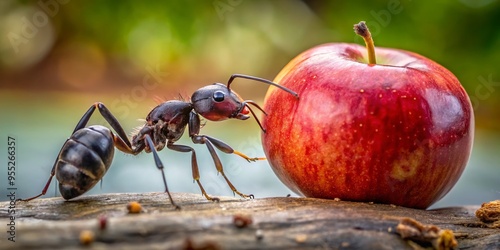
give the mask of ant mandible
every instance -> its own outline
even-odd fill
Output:
[[[180,208],[173,200],[168,189],[162,163],[157,152],[166,147],[171,150],[181,152],[191,152],[192,170],[193,179],[197,182],[202,193],[208,200],[217,201],[220,199],[208,195],[201,184],[195,150],[190,146],[174,144],[183,134],[187,125],[190,137],[195,144],[205,144],[211,155],[217,170],[223,177],[233,192],[244,198],[253,198],[253,194],[247,195],[238,191],[225,175],[222,164],[213,146],[225,153],[235,154],[249,161],[262,160],[266,158],[252,158],[234,149],[222,141],[206,135],[199,134],[201,126],[200,115],[211,121],[220,121],[232,118],[243,120],[249,119],[249,112],[255,118],[262,131],[266,132],[256,115],[249,105],[256,107],[265,114],[267,113],[257,104],[250,100],[244,100],[236,93],[229,88],[235,78],[243,78],[261,82],[280,88],[298,98],[298,94],[293,91],[266,79],[240,74],[233,74],[228,81],[227,86],[220,83],[216,83],[201,88],[194,92],[190,102],[174,100],[164,102],[155,107],[146,117],[146,124],[129,140],[121,125],[104,104],[98,102],[93,104],[82,117],[76,126],[70,138],[66,140],[54,164],[49,178],[40,195],[18,201],[29,201],[46,194],[54,174],[59,183],[59,189],[63,198],[67,200],[77,197],[88,191],[100,181],[110,166],[114,155],[114,147],[125,153],[136,155],[144,150],[148,153],[152,153],[156,166],[161,172],[165,189],[171,203],[176,209]],[[99,125],[86,126],[90,118],[96,109],[97,109],[114,130],[116,134],[106,127]]]

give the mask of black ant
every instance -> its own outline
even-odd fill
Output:
[[[232,118],[243,120],[249,119],[249,112],[253,115],[261,129],[265,131],[249,104],[266,114],[264,110],[257,104],[250,100],[244,100],[229,88],[235,78],[243,78],[262,82],[279,88],[298,98],[298,94],[269,80],[256,77],[238,74],[233,74],[228,81],[227,86],[217,83],[203,87],[194,92],[190,102],[175,100],[167,101],[156,106],[146,117],[146,122],[140,130],[129,140],[121,125],[104,104],[98,102],[93,104],[82,117],[76,126],[70,138],[66,140],[54,164],[48,181],[39,195],[26,199],[20,199],[20,201],[29,201],[46,194],[54,174],[59,182],[59,189],[63,198],[67,200],[77,197],[88,191],[100,181],[110,166],[114,155],[114,147],[125,153],[136,155],[143,151],[152,153],[157,167],[161,172],[166,192],[173,207],[180,208],[173,200],[168,189],[162,163],[157,152],[161,150],[166,146],[168,149],[180,152],[191,152],[192,170],[193,178],[199,186],[203,195],[209,200],[216,201],[220,199],[208,195],[201,184],[196,154],[191,146],[173,144],[183,135],[186,125],[193,143],[206,145],[212,157],[217,170],[222,175],[233,192],[244,198],[253,198],[253,194],[247,195],[239,192],[224,174],[222,163],[215,151],[214,146],[221,151],[229,154],[233,153],[240,156],[248,161],[264,160],[266,158],[251,158],[240,152],[235,150],[225,143],[209,136],[199,134],[201,126],[200,115],[211,121],[220,121]],[[86,126],[90,118],[96,109],[97,109],[114,130],[116,134],[106,127],[98,125]]]

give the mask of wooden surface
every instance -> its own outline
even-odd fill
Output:
[[[82,197],[71,201],[65,201],[59,197],[33,200],[29,202],[17,202],[15,210],[16,243],[7,240],[8,234],[4,233],[0,241],[0,249],[261,249],[413,249],[420,246],[401,238],[396,232],[396,227],[401,220],[408,217],[425,224],[431,224],[444,229],[452,230],[457,240],[459,249],[500,249],[500,229],[490,228],[491,224],[481,222],[474,214],[479,207],[451,208],[427,211],[386,205],[305,198],[279,197],[248,200],[224,197],[217,203],[207,201],[200,194],[184,194],[176,193],[172,196],[182,208],[180,211],[174,209],[169,203],[165,194],[157,193],[128,194],[106,194]],[[0,223],[4,232],[10,222],[8,211],[9,203],[4,201],[0,205]],[[89,245],[84,247],[80,241],[80,233],[85,230],[90,230],[94,235],[94,241]],[[127,204],[132,201],[138,201],[144,209],[140,214],[128,214]],[[237,227],[234,222],[235,216],[241,218],[240,222],[251,223],[246,226]],[[106,219],[106,226],[104,230],[99,229],[99,219],[103,215]]]

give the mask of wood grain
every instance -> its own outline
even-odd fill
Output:
[[[397,234],[395,229],[401,219],[409,217],[425,224],[430,224],[453,231],[460,249],[500,249],[500,229],[490,228],[474,216],[478,207],[459,207],[425,211],[389,205],[304,198],[280,197],[248,200],[224,197],[217,203],[207,201],[199,194],[174,193],[173,197],[183,209],[175,210],[163,193],[123,193],[86,196],[68,202],[60,198],[50,198],[38,199],[28,202],[17,202],[15,210],[16,242],[7,241],[7,233],[0,240],[0,249],[118,249],[413,249],[415,244],[403,239]],[[0,225],[7,225],[10,221],[8,212],[9,202],[0,202]],[[80,243],[80,233],[85,230],[93,231],[94,239],[87,247]],[[127,203],[138,200],[144,210],[138,214],[128,214]],[[246,221],[243,226],[237,226],[234,221],[235,216]],[[105,217],[105,230],[100,229],[100,217]]]

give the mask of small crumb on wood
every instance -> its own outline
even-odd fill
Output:
[[[212,241],[206,241],[199,244],[194,244],[190,237],[185,240],[183,247],[182,245],[182,249],[187,250],[217,250],[222,249],[219,245]]]
[[[295,236],[295,241],[298,243],[302,243],[306,242],[307,238],[307,235],[305,234],[299,234]]]
[[[493,228],[500,228],[500,200],[497,200],[486,203],[483,203],[479,209],[477,210],[475,214],[478,219],[485,223],[488,223],[488,227]]]
[[[455,249],[458,245],[452,230],[443,230],[438,227],[434,225],[425,225],[413,219],[409,218],[403,218],[397,226],[396,229],[397,233],[404,239],[413,241],[417,243],[422,246],[431,246],[435,249],[440,250],[444,250]]]
[[[107,227],[107,217],[105,215],[101,215],[101,217],[100,215],[98,219],[99,229],[101,230],[105,230]]]
[[[341,245],[342,248],[346,248],[350,246],[350,243],[348,242],[342,242]]]
[[[248,226],[251,225],[253,221],[251,216],[250,215],[240,214],[235,214],[233,217],[233,224],[238,228],[243,228]]]
[[[129,213],[140,213],[142,210],[142,205],[141,207],[140,203],[134,201],[129,203],[128,202],[127,209]]]
[[[79,237],[81,245],[90,245],[94,240],[94,233],[92,231],[88,230],[84,230],[80,232],[80,237]]]
[[[339,198],[334,198],[333,200],[337,202],[341,201],[341,199]]]
[[[258,229],[257,231],[256,229],[255,236],[257,240],[262,240],[264,237],[263,231],[260,229]]]

